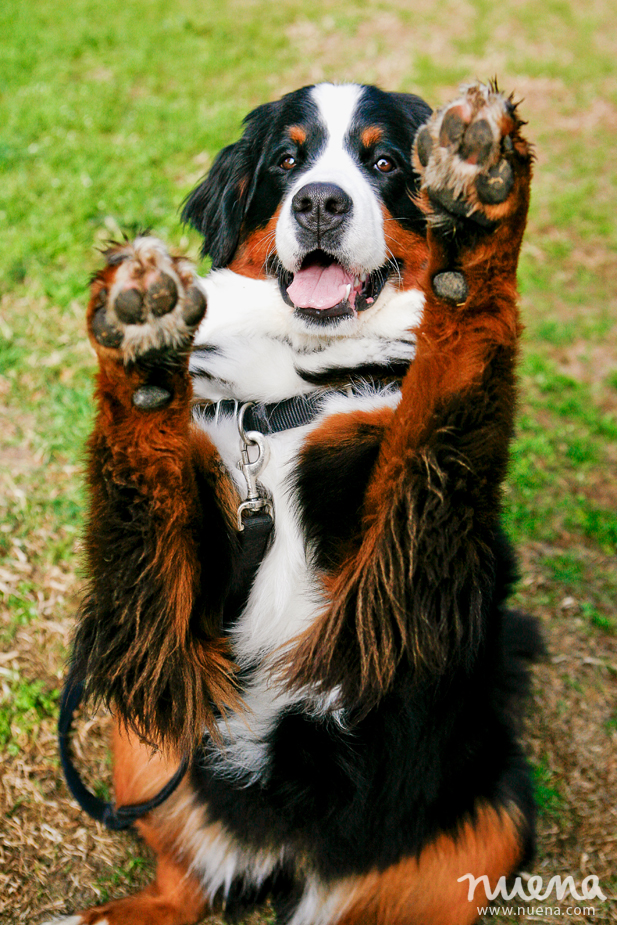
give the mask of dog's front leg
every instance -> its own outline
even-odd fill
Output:
[[[424,285],[426,301],[417,339],[417,353],[402,387],[402,400],[384,440],[366,502],[367,542],[373,546],[375,594],[390,602],[392,655],[409,658],[420,675],[437,675],[474,662],[493,609],[502,603],[513,577],[511,559],[500,530],[502,486],[506,473],[516,405],[516,364],[521,327],[518,314],[516,271],[528,211],[532,158],[514,103],[491,86],[475,85],[466,89],[462,97],[435,113],[417,135],[413,161],[422,178],[420,204],[427,216],[429,256]],[[389,577],[394,594],[382,582]]]
[[[424,285],[426,301],[414,359],[402,386],[402,401],[384,430],[384,435],[364,501],[362,533],[343,568],[327,579],[332,604],[295,647],[287,674],[298,687],[315,681],[343,693],[343,701],[362,705],[366,711],[385,694],[402,662],[408,660],[420,676],[437,678],[475,656],[491,606],[497,605],[495,575],[500,566],[498,554],[501,485],[505,475],[515,407],[515,363],[520,329],[516,301],[516,266],[528,208],[531,154],[519,131],[521,124],[510,101],[488,87],[475,86],[453,104],[436,113],[418,135],[414,159],[422,180],[421,204],[428,219],[428,257]]]
[[[75,640],[73,669],[86,680],[88,691],[106,701],[126,722],[150,741],[171,744],[185,752],[192,750],[212,716],[212,704],[234,700],[229,665],[219,635],[219,618],[230,562],[228,507],[232,490],[209,440],[191,425],[188,359],[193,335],[206,310],[206,299],[187,259],[172,258],[158,240],[144,236],[131,244],[113,246],[106,252],[106,267],[94,278],[88,313],[89,334],[99,360],[96,425],[89,442],[88,474],[90,509],[85,543],[89,586]]]

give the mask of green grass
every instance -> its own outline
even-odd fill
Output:
[[[506,521],[517,542],[534,541],[552,543],[561,540],[583,539],[593,541],[607,556],[617,553],[617,511],[596,501],[596,485],[603,481],[608,485],[613,464],[610,456],[617,442],[617,412],[604,410],[594,389],[589,385],[561,372],[556,362],[543,351],[529,345],[522,364],[522,377],[524,385],[525,407],[518,419],[518,434],[513,450],[507,496]],[[553,336],[550,343],[560,346],[568,342]]]
[[[617,620],[614,615],[607,616],[599,611],[596,607],[589,603],[585,602],[582,605],[582,613],[592,626],[608,634],[615,634],[617,631]]]
[[[19,754],[19,743],[34,736],[44,719],[55,716],[60,692],[56,689],[49,690],[41,680],[35,680],[30,682],[20,678],[16,672],[10,672],[5,676],[8,683],[5,687],[5,691],[0,696],[0,747],[5,748],[10,756]]]
[[[142,870],[149,866],[147,861],[142,858],[137,856],[133,856],[120,868],[104,879],[101,879],[97,882],[101,892],[100,901],[105,902],[112,898],[114,892],[119,885],[127,889],[134,887],[139,881],[139,876]]]
[[[532,773],[535,786],[536,802],[540,817],[548,817],[556,820],[564,809],[565,801],[559,789],[558,782],[546,759],[543,759],[532,764]]]

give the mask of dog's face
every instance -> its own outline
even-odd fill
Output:
[[[410,161],[414,135],[430,114],[430,108],[415,95],[385,93],[373,87],[324,84],[305,88],[255,110],[246,117],[243,138],[220,152],[207,178],[188,198],[182,216],[204,234],[204,252],[211,255],[214,268],[226,267],[253,278],[277,277],[282,300],[308,329],[326,325],[329,331],[375,307],[388,279],[410,287],[424,254],[424,221],[412,198],[418,182]]]

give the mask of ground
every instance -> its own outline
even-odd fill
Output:
[[[355,79],[422,94],[434,106],[446,101],[466,79],[498,77],[505,90],[515,90],[538,152],[532,206],[520,267],[521,306],[526,325],[522,354],[519,422],[506,496],[507,524],[522,556],[516,604],[540,616],[550,652],[536,671],[525,741],[535,771],[540,818],[539,851],[534,873],[598,877],[608,900],[588,915],[534,909],[498,921],[617,922],[617,327],[617,253],[615,133],[617,126],[617,15],[610,0],[510,0],[494,6],[483,0],[365,2],[233,0],[225,5],[209,0],[136,0],[131,5],[80,0],[31,5],[7,0],[0,10],[2,72],[0,79],[0,228],[3,258],[0,267],[0,719],[0,921],[29,923],[131,890],[149,878],[152,861],[132,836],[109,834],[90,821],[69,798],[59,770],[55,740],[57,702],[80,586],[81,477],[83,444],[91,424],[91,384],[94,361],[83,331],[86,281],[97,262],[95,246],[110,235],[143,227],[197,255],[198,241],[179,226],[177,208],[222,145],[237,137],[241,119],[251,106],[311,81]],[[103,794],[108,771],[103,719],[82,719],[77,747]]]

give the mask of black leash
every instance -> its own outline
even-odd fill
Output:
[[[114,831],[127,829],[139,819],[166,801],[177,788],[188,770],[189,761],[185,758],[173,776],[155,796],[146,802],[117,806],[98,797],[86,787],[73,761],[70,749],[73,719],[83,699],[84,682],[69,674],[61,695],[58,726],[58,740],[61,765],[68,788],[80,807],[94,819]],[[225,604],[222,630],[228,633],[246,604],[255,576],[264,557],[271,539],[273,530],[273,519],[269,511],[246,512],[243,518],[244,530],[238,534],[238,553],[230,591]]]
[[[160,805],[175,791],[188,769],[188,762],[185,758],[176,772],[163,788],[149,801],[116,807],[113,803],[102,800],[90,791],[83,782],[70,754],[70,743],[73,717],[83,698],[84,683],[73,679],[70,675],[64,687],[60,703],[60,713],[58,727],[59,749],[62,768],[69,789],[80,806],[93,818],[111,830],[116,831],[128,828],[137,820]]]
[[[223,632],[229,632],[246,605],[255,577],[265,555],[272,538],[274,522],[270,512],[264,510],[256,512],[251,512],[243,517],[244,530],[238,534],[239,549],[232,578],[231,588],[225,600],[223,616]]]

